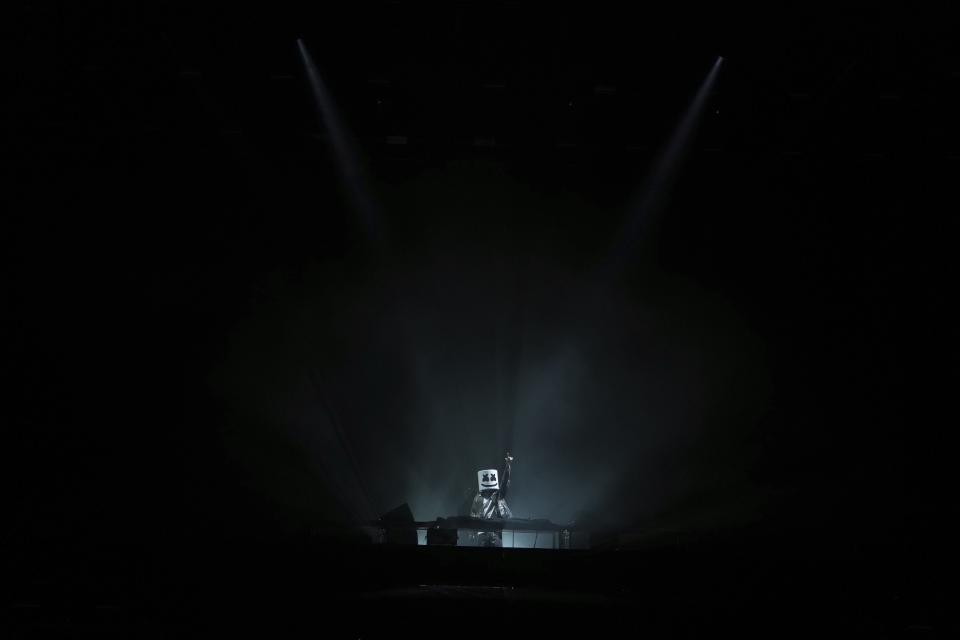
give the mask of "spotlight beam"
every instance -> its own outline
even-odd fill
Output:
[[[309,368],[307,372],[308,380],[313,389],[326,417],[334,436],[333,440],[339,448],[342,460],[340,466],[345,462],[349,477],[342,477],[343,484],[350,484],[351,479],[355,495],[359,496],[360,504],[356,505],[349,501],[351,511],[355,514],[361,512],[357,522],[366,522],[372,520],[376,515],[367,485],[362,475],[348,437],[324,391],[316,371]]]
[[[369,238],[379,241],[382,237],[382,226],[381,217],[366,185],[355,143],[340,116],[331,94],[322,79],[318,69],[303,40],[298,38],[297,42],[317,111],[317,115],[320,126],[327,131],[337,160],[337,165],[351,203],[359,215],[364,228]]]
[[[680,166],[705,110],[710,93],[715,84],[723,58],[718,57],[666,143],[659,153],[651,171],[640,188],[637,203],[631,207],[631,212],[617,240],[608,262],[607,271],[614,273],[619,272],[627,261],[646,226],[655,220],[666,202],[670,191],[679,173]]]

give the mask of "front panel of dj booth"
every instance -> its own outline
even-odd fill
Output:
[[[389,523],[381,521],[373,523],[372,536],[375,542],[387,544],[402,544],[436,546],[478,547],[490,542],[487,533],[495,533],[499,538],[503,548],[541,549],[589,549],[589,534],[545,520],[515,519],[494,519],[490,520],[466,517],[452,517],[423,522]]]

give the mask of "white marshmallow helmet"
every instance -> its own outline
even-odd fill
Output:
[[[477,471],[479,489],[480,491],[487,490],[495,490],[499,489],[499,473],[497,469],[485,469]]]

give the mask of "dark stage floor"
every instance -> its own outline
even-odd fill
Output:
[[[772,637],[841,634],[848,637],[948,637],[957,631],[955,591],[941,576],[945,564],[926,558],[924,548],[901,542],[876,546],[815,536],[705,541],[646,548],[590,551],[502,550],[468,548],[364,546],[310,536],[282,541],[155,545],[151,548],[59,548],[7,549],[10,600],[5,615],[13,637],[175,637],[239,632],[317,634],[321,637],[407,637],[413,634],[456,638],[508,633],[621,635],[700,636],[720,633]]]

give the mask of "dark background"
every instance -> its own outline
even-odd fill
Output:
[[[719,536],[787,535],[879,545],[905,563],[931,563],[948,537],[953,341],[949,314],[959,148],[960,64],[954,23],[941,15],[814,8],[753,13],[718,7],[626,10],[491,3],[385,3],[342,6],[20,3],[6,12],[16,54],[9,60],[4,243],[5,356],[6,549],[175,543],[329,534],[408,502],[418,520],[454,515],[475,487],[476,469],[499,465],[506,449],[516,455],[511,502],[515,515],[608,530]],[[662,148],[718,56],[725,57],[695,135],[659,208],[633,236],[623,236]],[[343,186],[328,131],[317,117],[296,39],[306,43],[352,137],[376,218],[365,225]]]

